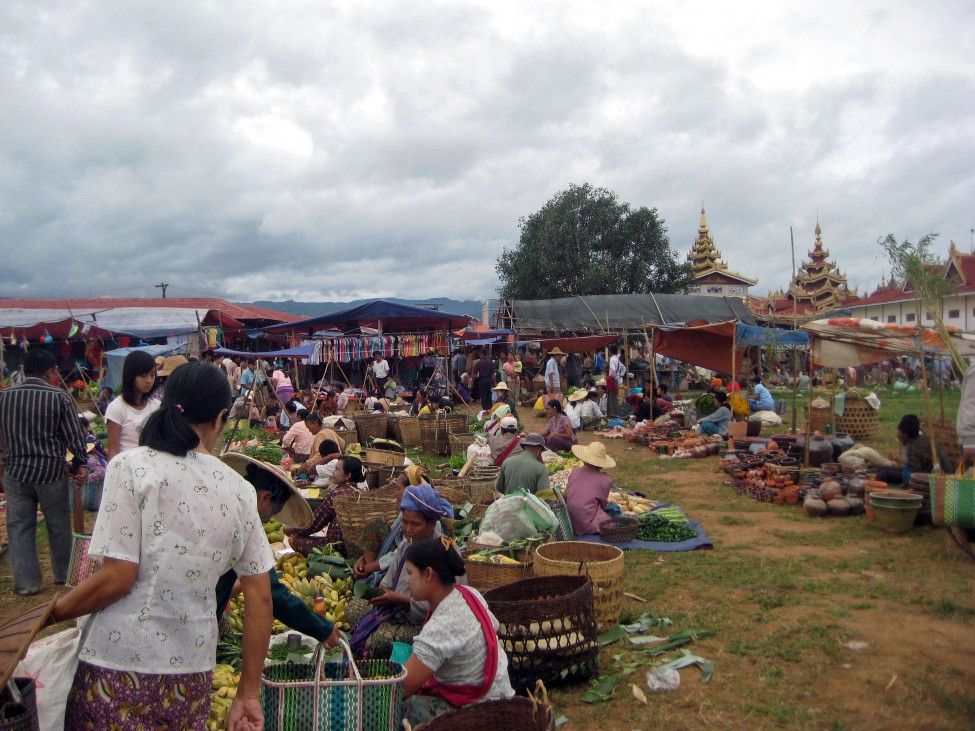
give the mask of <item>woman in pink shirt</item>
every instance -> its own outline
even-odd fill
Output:
[[[611,517],[604,511],[613,480],[601,470],[616,467],[615,460],[607,455],[604,445],[600,442],[594,442],[586,446],[576,445],[572,446],[572,453],[583,462],[583,466],[575,468],[570,474],[567,483],[565,497],[573,532],[577,535],[599,534],[599,524]]]

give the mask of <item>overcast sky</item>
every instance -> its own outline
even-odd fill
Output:
[[[480,298],[496,296],[495,259],[519,238],[518,222],[572,182],[609,188],[630,205],[655,207],[666,223],[672,247],[684,257],[696,236],[702,201],[716,242],[732,268],[760,280],[756,295],[786,285],[790,272],[789,228],[793,226],[798,260],[812,247],[817,211],[826,245],[853,285],[872,290],[887,265],[876,239],[889,233],[912,239],[937,231],[942,254],[952,239],[967,251],[975,221],[975,52],[975,5],[969,1],[671,2],[424,2],[289,0],[126,2],[0,2],[0,235],[5,261],[0,270],[0,296],[156,296],[155,283],[169,282],[169,296],[215,295],[235,299],[345,300],[373,296]]]

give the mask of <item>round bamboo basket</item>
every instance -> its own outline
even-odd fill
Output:
[[[856,441],[869,439],[875,436],[879,428],[879,412],[862,399],[858,398],[851,398],[848,394],[844,407],[844,415],[836,420],[836,430],[847,434]]]
[[[828,407],[824,408],[810,408],[809,421],[808,419],[807,433],[811,434],[818,432],[825,434],[827,430],[827,425],[833,420],[833,411]]]
[[[467,550],[463,553],[468,584],[482,593],[489,590],[531,577],[533,575],[531,562],[511,564],[496,564],[483,561],[474,561],[467,557],[475,550]]]
[[[475,442],[475,435],[471,433],[465,432],[460,434],[454,433],[450,433],[448,438],[449,450],[451,455],[456,454],[466,454],[467,448]]]
[[[922,420],[922,429],[929,428],[941,450],[942,455],[950,461],[952,468],[960,462],[962,453],[958,438],[955,420],[943,419],[932,419],[930,420]],[[942,469],[948,469],[947,465],[942,465]]]
[[[624,555],[622,550],[613,546],[577,541],[564,541],[544,544],[534,552],[533,573],[537,576],[566,575],[587,575],[592,579],[597,622],[603,631],[617,624],[622,605],[624,576]]]
[[[363,447],[367,447],[371,439],[385,439],[387,431],[387,417],[384,415],[368,415],[356,413],[353,417],[356,426],[359,442]]]
[[[421,446],[425,453],[441,456],[449,456],[448,434],[444,414],[423,415],[418,417]]]
[[[377,517],[392,525],[399,513],[399,500],[396,489],[391,486],[350,495],[340,495],[334,499],[335,518],[341,526],[347,554],[350,558],[362,554],[363,548],[358,542],[368,521]]]

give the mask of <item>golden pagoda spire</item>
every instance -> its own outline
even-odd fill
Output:
[[[708,232],[708,227],[704,205],[702,201],[701,218],[699,230],[699,234],[706,235]]]

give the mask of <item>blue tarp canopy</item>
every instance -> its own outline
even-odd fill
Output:
[[[748,325],[738,322],[736,332],[736,347],[745,347],[771,345],[783,345],[805,347],[809,347],[810,339],[808,333],[801,331],[795,331],[776,328],[771,328]]]
[[[137,347],[120,348],[106,352],[106,368],[101,380],[102,385],[114,389],[121,386],[123,364],[126,356],[131,352],[140,351],[146,352],[153,357],[177,354],[185,351],[185,343],[177,345],[149,345]]]
[[[241,351],[222,348],[214,349],[213,353],[224,356],[255,358],[267,358],[290,357],[307,358],[314,354],[316,346],[313,342],[296,347],[287,349],[273,351],[257,352]]]
[[[470,320],[467,315],[459,315],[432,310],[416,306],[396,303],[384,300],[374,300],[351,308],[312,318],[269,326],[262,329],[266,332],[276,333],[291,332],[311,332],[327,325],[339,326],[345,330],[355,327],[377,327],[381,326],[384,333],[407,332],[421,330],[463,327],[469,324]]]

